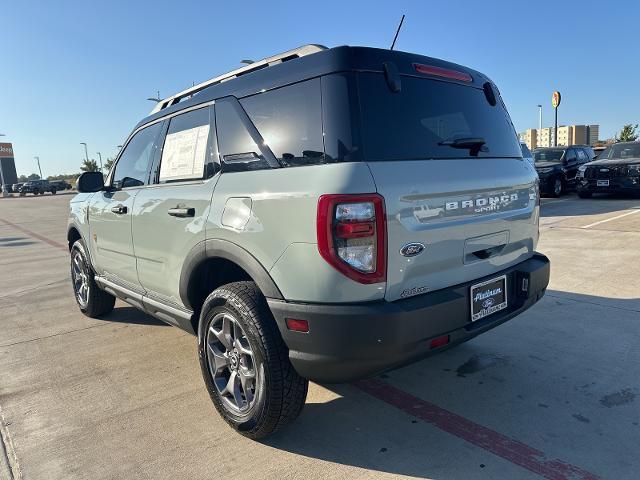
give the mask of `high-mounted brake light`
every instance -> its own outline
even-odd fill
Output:
[[[413,66],[417,72],[425,74],[453,79],[461,81],[470,82],[473,80],[471,75],[467,73],[435,66],[415,63],[414,62]]]
[[[318,248],[321,255],[329,264],[348,277],[360,283],[370,284],[386,281],[386,234],[384,204],[383,198],[377,194],[339,195],[322,195],[318,202],[317,225]]]

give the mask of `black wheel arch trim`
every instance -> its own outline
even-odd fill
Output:
[[[181,271],[179,287],[179,295],[186,308],[194,310],[188,297],[189,283],[192,275],[201,263],[213,258],[221,258],[233,262],[246,271],[265,297],[283,300],[284,297],[264,266],[250,253],[240,246],[230,241],[219,239],[208,239],[195,245],[186,257]]]

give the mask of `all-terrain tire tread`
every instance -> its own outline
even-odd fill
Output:
[[[253,281],[242,281],[227,284],[215,290],[205,301],[205,306],[211,301],[221,299],[229,303],[254,325],[265,351],[265,363],[270,370],[270,391],[266,393],[269,398],[269,407],[266,413],[267,419],[256,426],[254,430],[240,432],[245,436],[255,439],[262,438],[273,433],[282,427],[292,422],[301,412],[304,406],[308,390],[308,381],[299,376],[291,364],[288,355],[288,350],[282,338],[266,301],[264,297]],[[223,415],[228,424],[235,426],[230,420]]]

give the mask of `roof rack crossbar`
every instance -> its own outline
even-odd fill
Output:
[[[183,100],[210,86],[239,77],[239,76],[293,59],[319,52],[328,48],[324,46],[315,44],[309,44],[263,59],[195,85],[172,96],[166,98],[157,103],[151,113],[154,114]]]

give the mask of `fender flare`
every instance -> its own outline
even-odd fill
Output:
[[[221,258],[233,262],[246,271],[251,278],[256,284],[266,298],[284,300],[281,292],[267,271],[258,260],[245,249],[230,241],[219,239],[208,239],[195,245],[186,257],[181,271],[179,287],[179,296],[186,308],[194,310],[188,298],[189,283],[193,272],[205,261],[212,258]]]

